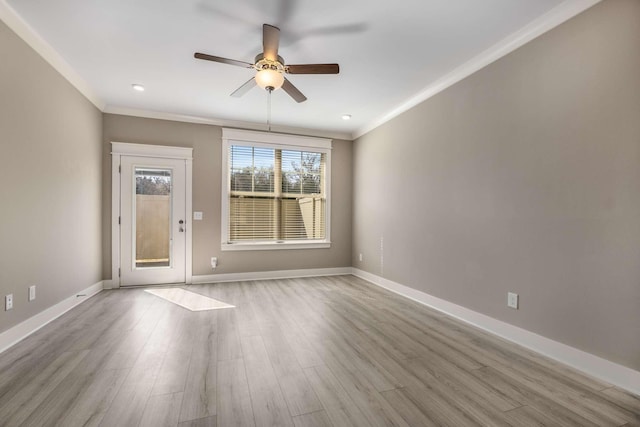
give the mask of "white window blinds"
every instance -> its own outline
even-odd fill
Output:
[[[227,160],[228,168],[228,218],[227,243],[268,242],[280,242],[325,241],[327,236],[326,223],[327,207],[326,190],[326,170],[327,154],[309,149],[272,148],[261,145],[235,144],[232,142],[228,144]]]

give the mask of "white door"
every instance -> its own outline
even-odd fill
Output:
[[[177,283],[184,283],[186,275],[186,228],[187,224],[186,199],[186,161],[181,159],[128,156],[121,156],[120,189],[120,286]]]

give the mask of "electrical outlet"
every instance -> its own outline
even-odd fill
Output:
[[[36,299],[36,286],[34,285],[29,287],[28,301],[32,301]]]
[[[211,265],[212,269],[215,269],[217,266],[218,261],[217,257],[212,257],[211,260]]]
[[[508,292],[508,298],[507,303],[508,307],[515,309],[519,309],[519,298],[518,294],[510,292]]]
[[[361,252],[359,255],[359,261],[362,262],[363,260],[363,255]]]
[[[5,311],[11,310],[13,307],[13,294],[9,294],[5,296]]]

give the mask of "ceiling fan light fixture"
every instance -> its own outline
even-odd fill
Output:
[[[280,37],[280,29],[272,25],[263,24],[263,52],[255,56],[254,63],[244,62],[197,52],[193,54],[195,58],[257,70],[255,76],[230,94],[234,97],[240,97],[256,85],[267,90],[270,95],[272,91],[280,88],[298,103],[306,101],[306,96],[292,84],[289,80],[285,78],[285,74],[339,74],[339,64],[309,64],[285,65],[285,61],[278,53]]]
[[[268,88],[272,88],[275,90],[281,88],[284,82],[284,75],[280,72],[276,70],[270,69],[262,69],[257,72],[255,78],[257,85],[264,89]]]

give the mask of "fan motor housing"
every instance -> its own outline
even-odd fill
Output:
[[[255,59],[254,68],[259,71],[269,69],[284,73],[286,70],[284,59],[278,55],[277,60],[273,61],[265,58],[263,53],[259,53],[261,54],[256,55]]]

